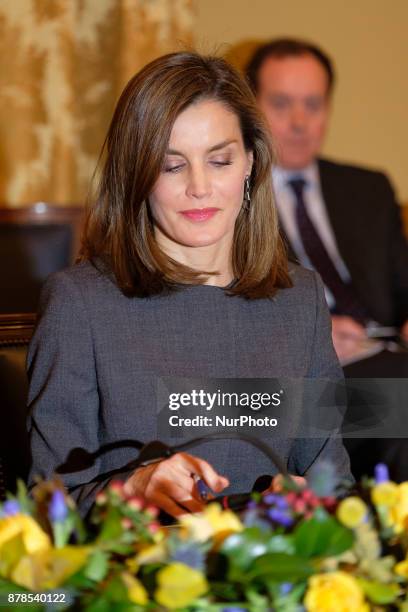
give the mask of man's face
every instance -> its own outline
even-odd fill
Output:
[[[288,169],[300,169],[305,167],[313,161],[319,153],[325,133],[329,112],[328,78],[323,66],[311,55],[306,54],[298,57],[274,58],[268,58],[261,66],[258,76],[258,102],[267,119],[277,150],[279,165]]]

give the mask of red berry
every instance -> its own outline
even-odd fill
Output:
[[[99,492],[96,497],[95,502],[98,505],[104,505],[107,501],[107,497],[105,493],[103,492]]]
[[[144,510],[146,514],[150,515],[152,518],[156,518],[159,514],[159,509],[156,507],[152,505],[148,505]]]
[[[308,500],[308,504],[313,508],[314,508],[321,505],[321,503],[320,499],[316,496],[314,496],[314,497]]]
[[[325,507],[329,509],[333,509],[337,504],[337,501],[335,497],[331,496],[328,496],[321,499]]]
[[[124,490],[123,492],[124,483],[118,480],[115,480],[111,482],[109,486],[109,490],[115,493],[122,497],[124,496]]]
[[[305,501],[308,501],[315,498],[315,494],[309,489],[304,489],[302,492],[302,496]]]
[[[129,507],[134,510],[139,511],[143,508],[143,502],[142,498],[135,496],[131,497],[127,501]]]
[[[290,492],[286,494],[286,499],[289,505],[291,505],[296,501],[297,497],[296,493],[292,492]]]
[[[306,509],[306,504],[303,499],[297,499],[293,505],[294,510],[298,513],[303,513]]]

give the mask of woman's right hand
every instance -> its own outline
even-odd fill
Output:
[[[210,489],[218,493],[229,485],[228,479],[219,475],[209,463],[204,460],[186,453],[177,453],[167,459],[142,467],[137,468],[125,483],[124,488],[127,495],[138,495],[175,518],[187,512],[198,512],[204,509],[204,504],[199,495],[193,476],[197,475],[202,478]]]

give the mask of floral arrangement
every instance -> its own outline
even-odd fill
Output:
[[[144,504],[142,498],[125,496],[122,483],[114,482],[97,496],[90,520],[84,525],[72,501],[58,481],[40,483],[30,497],[21,482],[16,496],[10,496],[0,507],[0,608],[19,609],[27,603],[30,610],[61,609],[94,612],[151,610],[156,611],[174,610],[196,612],[264,612],[271,610],[282,612],[355,612],[392,609],[408,612],[408,483],[396,484],[390,481],[385,465],[377,466],[374,479],[365,479],[356,492],[346,492],[337,481],[332,467],[324,463],[309,476],[307,487],[301,488],[291,481],[285,481],[280,492],[266,495],[255,494],[244,510],[239,515],[215,502],[210,502],[202,513],[183,515],[175,525],[164,527],[159,524],[157,508]]]

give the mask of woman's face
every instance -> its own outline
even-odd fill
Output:
[[[207,247],[213,245],[230,248],[232,243],[235,222],[243,202],[245,176],[250,175],[252,163],[252,153],[245,150],[238,117],[221,103],[213,100],[206,100],[190,106],[178,116],[172,129],[169,144],[162,171],[149,198],[150,207],[155,226],[155,236],[162,248],[170,254],[178,250],[177,245],[188,247]]]

